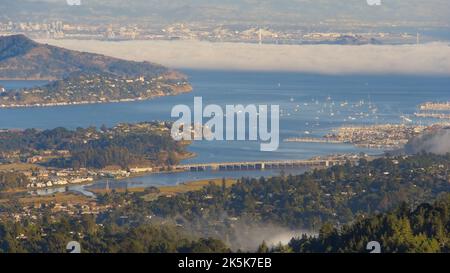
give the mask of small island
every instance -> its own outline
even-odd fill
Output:
[[[0,108],[52,106],[83,104],[120,102],[129,101],[146,100],[161,96],[174,95],[192,91],[192,87],[188,82],[186,76],[181,73],[153,63],[127,61],[98,54],[79,52],[37,43],[22,35],[0,37],[0,80],[44,80],[49,82],[45,85],[15,90],[10,90],[0,87]]]

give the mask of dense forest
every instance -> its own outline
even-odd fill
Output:
[[[339,230],[328,223],[321,228],[319,237],[306,237],[292,239],[288,246],[276,247],[271,251],[290,251],[302,253],[309,252],[317,252],[321,253],[328,252],[334,253],[339,252],[366,252],[366,246],[369,241],[378,241],[381,245],[381,251],[390,253],[394,252],[399,253],[414,252],[418,253],[441,252],[450,252],[450,194],[447,194],[433,204],[422,204],[413,210],[406,203],[393,210],[388,213],[376,215],[365,219],[359,219],[353,224],[346,226]],[[268,249],[262,245],[259,250]]]
[[[380,212],[384,212],[397,206],[403,202],[408,202],[414,205],[424,202],[430,202],[443,193],[450,192],[449,174],[450,162],[450,155],[445,156],[429,155],[424,154],[410,157],[389,157],[377,159],[370,162],[362,160],[355,166],[348,164],[327,169],[311,171],[297,176],[288,176],[282,175],[277,177],[254,179],[243,179],[231,187],[212,185],[205,187],[202,191],[185,193],[174,197],[160,197],[157,201],[150,204],[151,210],[157,215],[164,217],[181,217],[190,221],[223,221],[223,216],[245,218],[255,222],[273,223],[294,228],[304,228],[315,231],[325,223],[331,223],[338,226],[348,223],[358,216],[365,216]]]
[[[178,229],[173,225],[165,225],[144,223],[131,226],[120,225],[113,223],[106,225],[98,225],[93,216],[84,215],[80,220],[69,216],[59,217],[57,221],[51,221],[49,214],[37,222],[28,221],[24,223],[19,223],[11,221],[0,222],[0,253],[65,253],[67,243],[74,240],[80,243],[82,252],[89,253],[187,253],[230,252],[229,248],[219,240],[211,238],[196,238]]]

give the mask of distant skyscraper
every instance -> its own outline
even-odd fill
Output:
[[[262,30],[260,27],[259,32],[259,44],[262,45]]]

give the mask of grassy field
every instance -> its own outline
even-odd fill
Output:
[[[17,198],[20,204],[25,205],[39,204],[46,203],[61,203],[68,202],[80,204],[86,203],[91,200],[91,199],[85,196],[79,194],[67,193],[57,193],[57,194],[46,196],[29,196],[21,197]],[[12,200],[9,198],[3,198],[5,199],[0,199],[0,203],[5,203]]]
[[[160,196],[173,196],[175,195],[193,191],[198,191],[211,183],[217,185],[221,186],[223,179],[214,179],[210,180],[202,180],[190,182],[182,183],[178,185],[172,186],[160,187],[158,188],[160,192],[156,194],[152,193],[144,196],[144,200],[149,201],[154,200]],[[225,182],[226,187],[229,187],[235,184],[238,181],[234,179],[226,179]]]
[[[144,197],[145,200],[150,201],[160,196],[171,196],[188,192],[201,190],[204,187],[212,183],[216,185],[222,185],[222,179],[210,179],[208,180],[202,180],[182,183],[174,186],[170,186],[158,187],[160,193],[153,193],[149,194]],[[137,188],[119,189],[114,190],[117,192],[126,192],[124,191],[133,192],[144,192],[146,188],[142,187]],[[238,181],[234,179],[226,179],[225,181],[226,187],[230,187]],[[107,192],[106,189],[96,189],[94,190],[90,190],[94,193],[99,194],[103,194]]]
[[[211,180],[203,180],[183,183],[175,186],[171,186],[161,187],[159,188],[160,192],[160,195],[174,195],[187,192],[200,190],[211,183],[217,185],[222,185],[222,179],[215,179]],[[235,179],[226,179],[225,182],[226,187],[229,187],[233,185],[237,182]]]
[[[0,164],[0,171],[9,171],[13,170],[20,171],[24,171],[37,169],[41,169],[44,168],[40,166],[35,164],[21,163],[14,163],[12,164]]]

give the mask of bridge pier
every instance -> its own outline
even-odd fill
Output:
[[[205,166],[199,166],[195,167],[190,167],[190,171],[193,172],[201,172],[206,171],[207,167]]]
[[[264,170],[265,168],[265,163],[258,163],[255,165],[255,169],[260,170]]]

